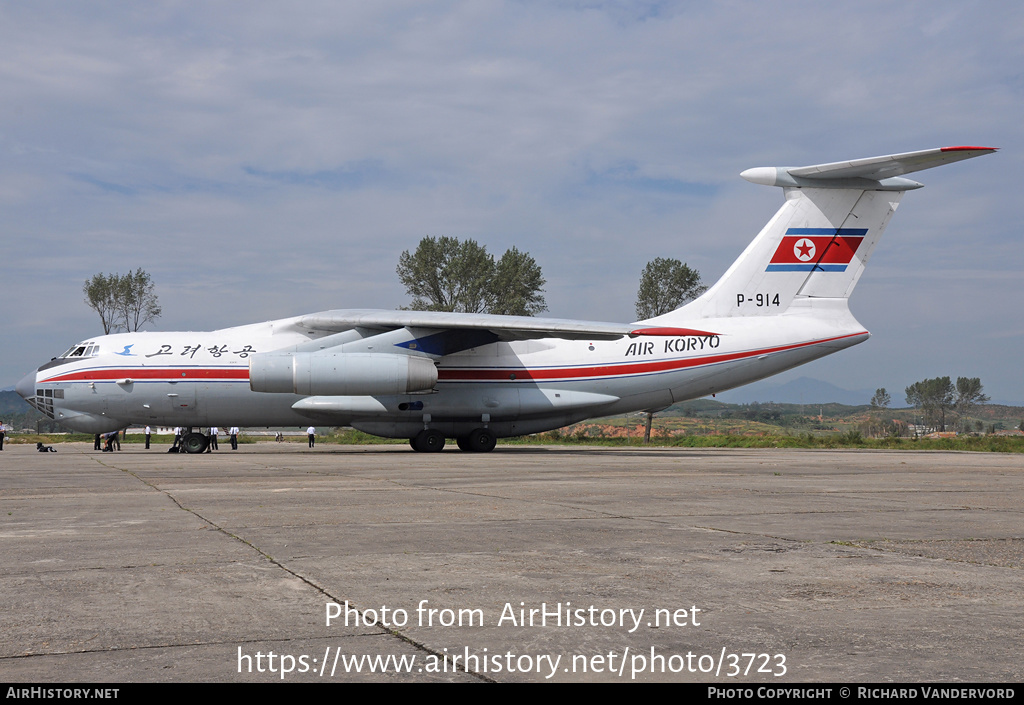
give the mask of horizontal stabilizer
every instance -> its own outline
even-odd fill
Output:
[[[845,188],[856,187],[903,191],[922,187],[918,182],[898,177],[906,174],[994,152],[995,148],[967,146],[956,146],[800,167],[756,167],[740,173],[743,178],[754,183],[773,186],[788,187]]]

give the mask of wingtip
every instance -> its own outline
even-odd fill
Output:
[[[986,151],[991,152],[998,151],[999,148],[976,146],[951,146],[941,148],[941,151],[945,152],[952,151]]]

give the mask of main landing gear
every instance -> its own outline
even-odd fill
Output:
[[[467,436],[461,436],[456,439],[458,447],[463,451],[472,452],[489,452],[495,448],[497,439],[495,435],[487,428],[479,428],[474,430]]]
[[[459,448],[464,451],[471,452],[488,452],[494,449],[497,440],[495,435],[488,428],[477,428],[467,435],[457,437],[456,441]],[[410,440],[411,447],[418,452],[437,452],[443,449],[445,444],[445,435],[435,429],[425,429],[416,436]]]
[[[439,452],[444,448],[445,442],[445,437],[441,432],[434,429],[425,429],[416,436],[410,440],[411,447],[418,452]]]

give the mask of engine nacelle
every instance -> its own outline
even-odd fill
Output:
[[[358,353],[300,352],[296,353],[255,353],[250,360],[250,386],[253,391],[262,392],[325,396],[392,395],[431,390],[435,386],[438,376],[436,366],[429,358],[381,353]]]

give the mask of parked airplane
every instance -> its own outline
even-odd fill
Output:
[[[450,437],[465,451],[493,450],[497,438],[541,432],[598,416],[657,409],[749,383],[865,341],[870,335],[848,310],[847,300],[904,192],[923,186],[902,175],[996,151],[985,147],[950,147],[804,167],[762,167],[741,173],[747,181],[784,188],[785,204],[713,287],[678,310],[630,325],[527,317],[406,311],[334,310],[209,332],[139,332],[108,335],[81,342],[21,380],[15,389],[35,408],[75,430],[96,434],[138,424],[189,427],[182,444],[189,453],[205,451],[207,437],[191,431],[191,426],[304,426],[311,422],[350,426],[378,436],[408,438],[416,451],[439,451]]]

